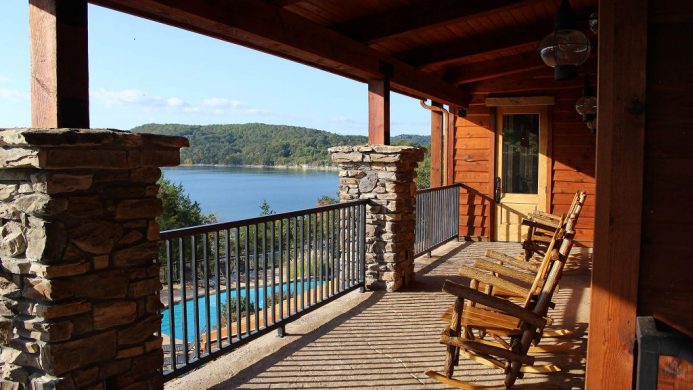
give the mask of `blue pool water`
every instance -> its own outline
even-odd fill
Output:
[[[187,299],[186,304],[187,330],[187,342],[195,342],[194,313],[194,299]],[[177,302],[173,308],[173,313],[175,336],[176,339],[182,339],[183,332],[182,309],[182,302]],[[205,302],[204,296],[201,296],[197,299],[198,303],[199,325],[200,333],[204,333],[207,328]],[[217,305],[217,299],[216,294],[210,294],[209,305],[210,303],[210,324],[212,329],[216,329],[217,321],[216,311]],[[162,317],[161,331],[162,335],[170,336],[171,332],[170,325],[170,308],[162,310],[163,319]],[[260,309],[264,308],[265,296],[272,296],[272,285],[258,289],[259,302],[256,306]],[[303,292],[315,287],[316,281],[314,280],[297,281],[298,294],[303,294]],[[281,287],[285,295],[289,291],[293,294],[295,285],[291,282],[282,285],[276,284],[274,290],[275,294],[279,293]],[[226,292],[222,291],[220,296],[220,300],[222,305],[227,302],[228,296]],[[249,301],[255,304],[255,292],[251,285]],[[235,299],[237,295],[236,289],[230,289],[230,295],[231,299]],[[246,294],[246,290],[241,287],[240,292],[241,299],[245,298]]]

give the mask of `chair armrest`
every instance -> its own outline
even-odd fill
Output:
[[[553,231],[555,231],[558,227],[557,225],[553,225],[534,220],[522,219],[521,224],[525,226],[528,226],[544,230]]]
[[[462,299],[466,299],[486,306],[502,312],[506,314],[524,321],[538,327],[544,327],[548,321],[545,318],[531,311],[509,301],[504,299],[488,295],[484,293],[458,284],[450,281],[446,280],[443,287],[443,291],[456,296]]]
[[[539,268],[537,265],[527,261],[519,260],[515,258],[505,254],[494,250],[488,250],[486,253],[486,257],[508,264],[521,269],[536,273]]]
[[[552,214],[538,210],[534,210],[528,215],[533,218],[539,218],[547,220],[560,221],[561,217],[557,215]]]
[[[495,276],[483,270],[479,270],[468,266],[460,266],[459,275],[474,280],[510,291],[521,296],[526,297],[529,293],[529,289],[518,285],[504,279]]]
[[[482,259],[476,259],[474,266],[474,268],[482,269],[488,271],[492,272],[518,280],[526,283],[533,284],[536,275],[532,275],[525,272],[514,269],[509,268],[503,265]]]

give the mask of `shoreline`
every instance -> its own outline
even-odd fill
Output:
[[[243,168],[266,169],[273,169],[296,170],[308,170],[321,171],[338,172],[339,168],[335,166],[326,166],[304,165],[244,165],[222,164],[179,164],[178,167],[207,167],[230,168]],[[177,168],[175,167],[166,167],[169,168]]]

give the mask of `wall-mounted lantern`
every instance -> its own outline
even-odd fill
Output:
[[[586,71],[585,76],[585,82],[583,90],[583,96],[577,100],[575,107],[577,113],[581,115],[583,120],[591,131],[594,132],[596,128],[597,100],[597,98],[591,86],[588,73]]]
[[[595,34],[598,34],[598,14],[597,12],[593,12],[589,17],[588,22],[590,30]]]

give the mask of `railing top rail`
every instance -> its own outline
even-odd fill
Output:
[[[417,194],[429,192],[451,188],[457,187],[461,186],[461,183],[455,183],[449,185],[443,186],[426,188],[426,189],[417,190]]]
[[[366,199],[361,199],[352,201],[317,207],[281,213],[258,217],[233,221],[210,224],[194,226],[169,230],[161,232],[160,237],[161,240],[175,239],[181,237],[212,232],[249,225],[280,220],[282,219],[309,214],[313,214],[332,210],[341,209],[362,204],[366,204],[370,201]]]

